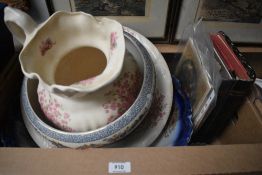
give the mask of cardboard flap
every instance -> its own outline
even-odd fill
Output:
[[[209,174],[246,173],[262,173],[262,144],[253,144],[251,145],[233,145],[222,146],[220,145],[210,146],[163,148],[145,148],[101,149],[71,150],[73,149],[55,149],[9,148],[0,148],[0,174],[17,174],[21,175],[26,174],[61,174],[65,175],[70,174],[94,174],[108,174],[108,166],[110,162],[130,162],[131,166],[131,174],[185,174]]]

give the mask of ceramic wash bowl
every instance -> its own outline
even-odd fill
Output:
[[[131,133],[124,138],[112,144],[105,146],[108,147],[144,147],[151,146],[152,144],[161,133],[163,130],[169,118],[172,106],[173,96],[173,86],[170,72],[168,66],[159,50],[155,47],[153,43],[149,41],[146,37],[135,31],[127,27],[124,27],[124,33],[128,33],[138,40],[147,50],[154,64],[156,75],[156,85],[154,97],[153,102],[146,117],[136,129]]]
[[[110,148],[115,147],[143,147],[150,146],[156,147],[179,146],[184,146],[188,145],[192,134],[193,129],[192,116],[192,108],[188,97],[181,87],[179,80],[175,77],[171,77],[170,71],[163,57],[156,47],[146,38],[142,35],[135,31],[127,27],[124,27],[124,32],[128,33],[135,37],[148,51],[154,64],[156,73],[156,88],[154,97],[153,102],[150,109],[148,114],[139,126],[131,133],[123,139],[116,142],[112,144],[105,146]]]
[[[39,147],[69,147],[73,148],[94,147],[98,147],[115,142],[120,139],[123,138],[139,125],[146,115],[152,102],[155,85],[155,72],[153,63],[148,52],[140,42],[130,34],[126,33],[125,36],[126,52],[131,54],[126,54],[123,69],[118,80],[114,83],[121,82],[121,77],[127,77],[125,71],[129,66],[125,68],[125,64],[129,65],[133,63],[128,61],[129,56],[130,57],[134,58],[139,70],[142,74],[142,81],[140,90],[132,105],[120,116],[112,117],[113,121],[109,121],[107,125],[97,129],[85,132],[68,132],[58,129],[51,123],[46,120],[37,99],[37,81],[25,78],[22,89],[21,102],[22,112],[25,124],[30,134]],[[125,85],[132,86],[131,82],[124,82]],[[110,104],[108,110],[112,110],[113,108]],[[114,97],[110,100],[114,101]],[[124,90],[127,87],[123,86]],[[112,92],[108,92],[109,95]]]

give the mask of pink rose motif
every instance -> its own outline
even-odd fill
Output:
[[[167,105],[168,104],[164,103],[166,97],[162,94],[160,92],[157,88],[154,96],[155,96],[152,104],[150,109],[151,109],[148,114],[148,116],[152,116],[151,117],[147,119],[151,121],[149,122],[145,122],[149,125],[144,127],[151,128],[157,125],[158,121],[162,119],[163,118],[165,114],[165,110]]]
[[[71,119],[69,113],[65,112],[63,107],[57,100],[57,99],[51,96],[50,95],[45,89],[43,89],[38,91],[39,101],[41,108],[43,112],[47,118],[48,119],[60,129],[64,130],[65,131],[74,132],[74,131],[71,127],[67,126]]]
[[[117,37],[117,33],[116,32],[112,32],[110,36],[110,49],[113,50],[117,45],[117,41],[116,43]]]
[[[113,83],[113,89],[103,95],[106,97],[111,96],[111,100],[107,101],[103,106],[104,109],[107,114],[111,113],[111,116],[109,116],[107,124],[115,120],[121,116],[134,102],[139,92],[142,82],[141,73],[137,70],[133,73],[129,72],[125,72],[120,78],[118,81]],[[133,78],[132,79],[129,77],[133,76]]]
[[[39,47],[40,49],[41,55],[44,56],[47,50],[51,49],[52,48],[55,43],[56,45],[56,42],[54,42],[49,38],[45,39],[47,40],[42,41]]]

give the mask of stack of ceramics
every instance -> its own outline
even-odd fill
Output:
[[[141,147],[154,145],[159,146],[168,146],[174,145],[174,137],[171,133],[168,141],[162,138],[167,138],[165,129],[176,126],[180,112],[174,112],[170,115],[173,99],[173,85],[169,70],[162,56],[152,43],[143,36],[132,29],[122,26],[116,21],[104,18],[99,21],[90,15],[80,12],[69,13],[63,12],[58,12],[53,15],[45,22],[37,26],[29,16],[18,10],[7,7],[5,21],[8,27],[24,46],[19,58],[23,72],[25,76],[21,93],[21,108],[25,125],[29,133],[37,145],[43,148],[66,147],[74,148],[97,147],[128,147],[137,146]],[[96,57],[95,61],[90,59],[88,63],[80,59],[81,51],[86,55]],[[85,75],[92,74],[88,78],[83,79],[83,71]],[[76,77],[72,76],[72,72],[79,72]],[[181,105],[175,111],[182,110]],[[190,113],[182,114],[190,117]],[[104,59],[98,59],[102,55]],[[63,36],[66,32],[68,37]],[[100,65],[97,69],[96,63]],[[75,25],[71,24],[74,20]],[[178,99],[177,104],[181,103]],[[88,48],[86,52],[83,51]]]

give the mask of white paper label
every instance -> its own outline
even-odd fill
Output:
[[[109,162],[108,167],[108,172],[112,174],[113,173],[131,173],[131,163],[129,162]]]

